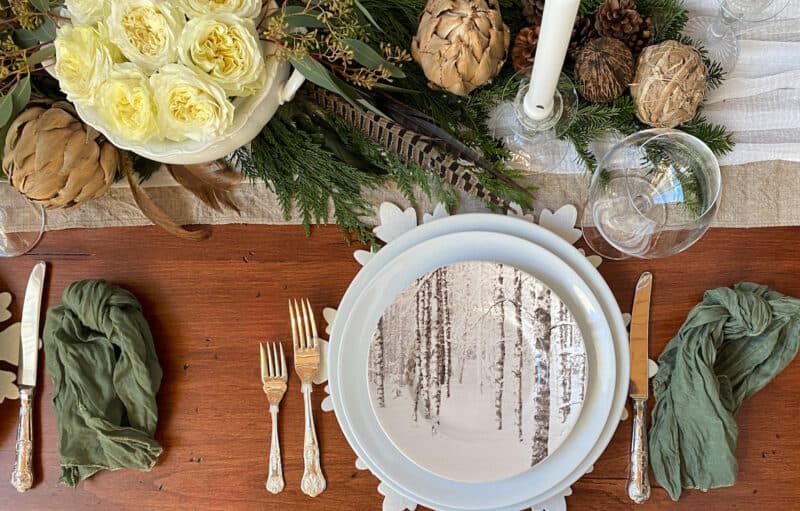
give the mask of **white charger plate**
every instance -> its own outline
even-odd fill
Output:
[[[611,411],[605,428],[594,446],[577,469],[550,491],[540,496],[530,496],[520,502],[500,508],[509,511],[516,511],[545,501],[568,492],[570,486],[587,472],[602,453],[616,430],[626,401],[629,372],[629,353],[626,328],[616,301],[606,282],[584,255],[556,234],[527,221],[493,214],[465,214],[434,221],[414,229],[394,240],[373,257],[352,282],[340,304],[339,311],[332,327],[332,338],[341,340],[331,344],[330,361],[336,360],[342,338],[341,333],[349,316],[350,309],[362,290],[382,267],[404,251],[418,243],[435,237],[454,232],[489,231],[508,234],[528,240],[556,253],[575,270],[589,285],[599,299],[612,329],[616,357],[617,379]],[[392,480],[382,480],[389,490],[405,498],[424,504]],[[337,386],[337,375],[332,370],[330,391],[334,407],[340,406],[340,392]],[[357,445],[351,446],[361,459],[364,451]],[[374,464],[363,458],[369,469],[374,471]]]
[[[399,493],[417,502],[439,509],[518,509],[546,499],[549,491],[557,486],[579,466],[602,433],[608,421],[616,383],[614,349],[605,314],[584,281],[554,254],[528,241],[502,234],[469,232],[437,238],[413,247],[380,267],[379,275],[361,289],[352,309],[340,308],[349,317],[341,332],[339,314],[334,325],[333,348],[337,353],[330,358],[336,370],[331,375],[332,395],[342,429],[359,455],[379,478],[391,486],[396,485]],[[491,483],[461,483],[450,481],[421,470],[403,456],[388,440],[380,428],[370,407],[367,392],[365,368],[372,331],[384,309],[405,286],[419,276],[447,263],[479,259],[504,262],[538,276],[560,296],[579,319],[583,331],[595,336],[588,343],[590,380],[583,413],[568,440],[549,458],[522,475]],[[341,349],[344,345],[335,339],[348,339],[347,350]]]

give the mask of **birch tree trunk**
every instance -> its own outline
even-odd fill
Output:
[[[423,345],[422,368],[423,402],[423,416],[426,420],[431,418],[431,359],[432,355],[431,322],[431,300],[432,296],[431,283],[431,279],[427,278],[424,282],[423,315]]]
[[[415,299],[416,305],[416,321],[414,351],[414,401],[414,422],[418,421],[419,412],[422,389],[422,381],[423,377],[422,368],[422,325],[424,310],[424,306],[423,302],[424,294],[420,280],[418,278],[417,283],[417,291]]]
[[[377,393],[378,406],[383,408],[385,405],[385,381],[386,377],[385,364],[385,347],[383,327],[384,320],[382,316],[378,323],[376,345],[376,361]]]
[[[504,381],[505,349],[505,306],[504,275],[503,277],[504,266],[500,265],[495,295],[495,303],[499,303],[500,309],[499,321],[500,333],[496,341],[495,349],[494,372],[495,404],[496,422],[498,431],[503,429],[503,403]]]
[[[516,397],[515,412],[515,423],[517,430],[519,441],[523,442],[523,409],[522,386],[523,356],[523,339],[524,335],[523,328],[524,325],[522,316],[523,312],[523,279],[522,272],[518,269],[514,269],[514,297],[515,317],[517,326],[516,337],[514,347],[514,358],[516,362],[516,366],[512,372],[514,381]]]
[[[536,293],[534,310],[536,345],[535,355],[536,365],[536,396],[534,402],[534,430],[532,446],[531,466],[535,465],[548,456],[548,450],[550,408],[550,388],[549,384],[550,372],[549,361],[550,357],[551,329],[552,320],[551,311],[551,292],[549,288],[540,288]]]
[[[444,297],[444,288],[443,269],[438,269],[435,274],[436,320],[435,326],[436,330],[435,357],[435,382],[434,407],[435,427],[438,428],[439,422],[439,416],[441,407],[442,389],[445,384],[446,370],[445,341],[445,326]]]
[[[443,293],[444,333],[445,382],[443,382],[446,386],[446,397],[449,398],[451,394],[451,380],[453,371],[452,364],[452,312],[450,302],[450,290],[447,278],[448,277],[447,268],[441,268],[442,276]]]
[[[557,313],[557,322],[559,326],[557,330],[559,360],[560,386],[560,404],[559,409],[561,422],[565,423],[571,410],[572,392],[572,348],[571,344],[572,332],[571,326],[568,322],[568,311],[566,306],[563,302],[559,302],[556,307]]]

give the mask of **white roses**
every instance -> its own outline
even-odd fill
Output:
[[[228,100],[223,89],[198,75],[191,72],[189,68],[179,64],[169,64],[151,77],[151,87],[159,92],[156,98],[159,128],[166,138],[177,141],[188,139],[201,140],[208,140],[221,135],[233,120],[234,110],[233,104]]]
[[[155,140],[186,140],[209,141],[224,135],[233,122],[235,110],[234,99],[255,94],[265,86],[267,79],[265,58],[253,19],[261,12],[262,0],[64,0],[74,26],[60,28],[55,41],[56,55],[55,74],[68,99],[81,107],[94,109],[105,130],[122,142],[139,144]]]
[[[255,18],[261,12],[262,2],[259,0],[177,0],[180,5],[190,18],[201,16],[207,14],[232,14],[244,18]]]
[[[100,24],[96,27],[89,26],[65,27],[59,31],[59,35],[54,42],[57,57],[54,71],[62,90],[67,96],[69,100],[78,103],[93,103],[94,94],[98,87],[107,77],[113,64],[122,60],[121,53],[109,42],[104,25]]]
[[[185,17],[171,6],[171,2],[162,2],[155,0],[114,0],[108,22],[112,40],[120,49],[127,59],[140,67],[146,72],[151,73],[163,66],[176,60],[177,56],[177,40],[185,24]]]
[[[209,79],[221,86],[229,96],[249,96],[265,85],[266,69],[259,44],[254,22],[250,20],[244,20],[232,15],[204,15],[188,22],[179,42],[180,61],[201,74],[207,75]]]

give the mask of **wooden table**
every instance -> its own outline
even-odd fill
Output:
[[[258,341],[287,339],[290,332],[286,308],[287,298],[308,296],[319,312],[322,307],[336,306],[359,267],[336,227],[317,228],[309,239],[297,226],[216,226],[212,240],[202,243],[182,242],[155,228],[87,230],[48,233],[32,255],[0,262],[0,287],[14,293],[13,313],[18,321],[27,275],[37,259],[50,262],[46,306],[59,303],[62,291],[73,280],[102,277],[132,290],[143,304],[155,336],[164,376],[159,398],[158,438],[166,450],[152,473],[125,471],[99,474],[75,490],[58,487],[58,441],[49,400],[51,384],[41,368],[36,406],[35,435],[36,487],[20,496],[5,481],[12,470],[17,401],[5,401],[0,407],[0,508],[12,510],[119,509],[376,510],[382,508],[375,477],[354,467],[355,458],[332,415],[319,412],[322,388],[313,393],[328,490],[315,500],[300,493],[303,408],[298,382],[292,379],[280,422],[287,488],[275,497],[264,490],[269,424],[266,399],[261,390],[258,365]],[[624,311],[630,308],[634,283],[644,269],[656,274],[652,314],[651,348],[657,355],[707,289],[747,280],[763,283],[785,293],[800,296],[799,265],[795,249],[799,229],[781,228],[753,230],[714,230],[688,252],[662,261],[605,263],[601,267]],[[742,509],[787,510],[800,508],[800,479],[800,364],[795,363],[746,405],[739,414],[739,482],[735,487],[704,493],[690,492],[678,503],[672,503],[663,490],[654,489],[652,500],[640,509]],[[630,421],[623,423],[593,472],[578,481],[568,502],[572,510],[607,510],[631,508],[625,492]]]

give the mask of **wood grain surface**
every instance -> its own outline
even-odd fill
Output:
[[[62,231],[47,234],[34,254],[11,260],[0,260],[0,288],[14,293],[13,314],[18,321],[27,275],[37,259],[50,262],[46,306],[59,303],[62,290],[74,280],[101,277],[132,290],[140,299],[153,329],[165,377],[158,398],[160,417],[157,437],[166,449],[152,473],[124,471],[99,474],[74,490],[56,486],[58,475],[58,441],[50,403],[50,380],[41,369],[35,425],[35,487],[25,495],[18,495],[10,484],[18,406],[16,400],[0,403],[0,508],[12,510],[217,510],[381,510],[376,478],[353,467],[355,458],[332,415],[320,412],[321,387],[313,394],[328,491],[314,500],[301,494],[303,404],[298,381],[293,374],[279,421],[287,489],[275,497],[264,490],[267,467],[269,428],[268,405],[260,386],[257,342],[276,339],[290,345],[286,302],[291,297],[309,297],[321,319],[321,308],[336,306],[359,267],[336,227],[315,228],[310,239],[296,226],[215,226],[213,239],[202,243],[183,242],[153,228]],[[752,230],[714,230],[688,252],[665,260],[604,263],[601,267],[624,310],[630,309],[635,281],[644,269],[655,274],[650,351],[657,355],[707,289],[747,280],[763,283],[789,295],[800,296],[799,264],[795,245],[800,229],[780,228]],[[800,363],[795,362],[743,407],[739,415],[739,483],[734,487],[705,493],[689,492],[676,504],[659,488],[641,509],[766,510],[798,510],[800,451]],[[579,481],[567,503],[572,510],[611,510],[632,508],[625,489],[631,423],[625,421],[592,472]]]

